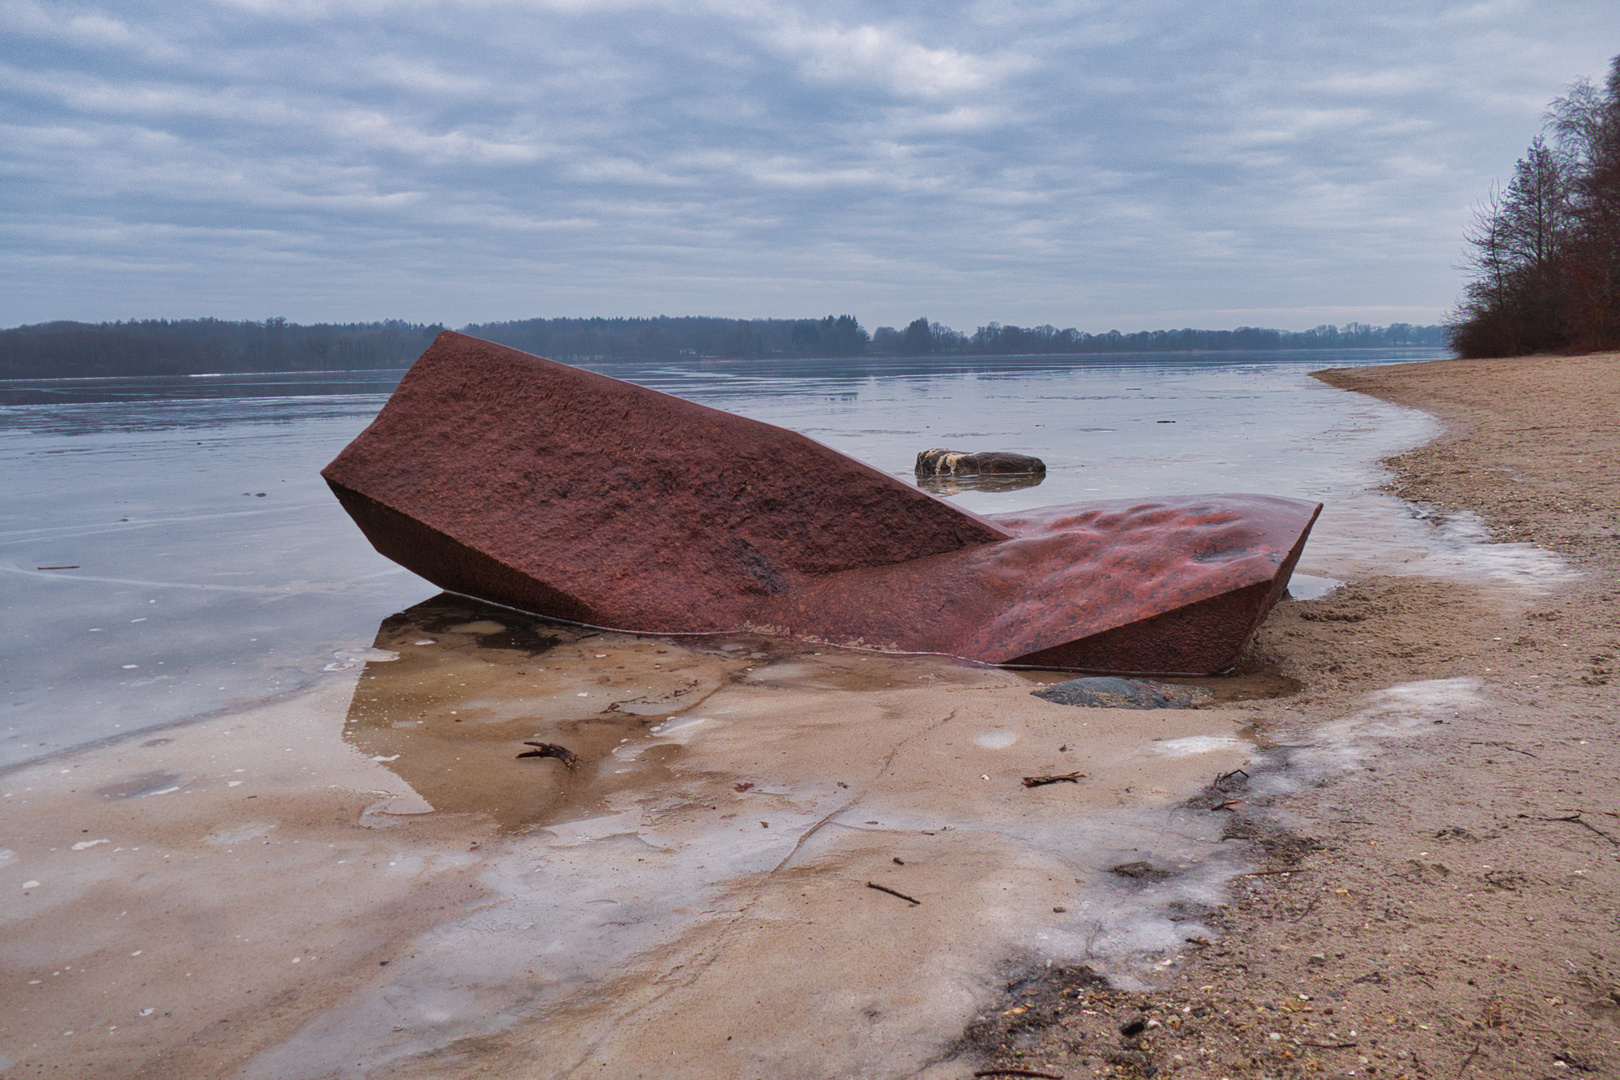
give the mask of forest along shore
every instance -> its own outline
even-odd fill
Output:
[[[1233,816],[1226,835],[1258,839],[1269,860],[1260,872],[1244,876],[1230,905],[1216,916],[1219,940],[1196,942],[1163,988],[1146,994],[1110,991],[1074,971],[1029,984],[968,1030],[966,1041],[991,1063],[1062,1075],[1222,1077],[1531,1077],[1620,1074],[1620,681],[1620,353],[1427,363],[1318,372],[1326,383],[1435,413],[1447,427],[1440,439],[1390,460],[1391,490],[1442,515],[1477,514],[1498,541],[1529,541],[1561,554],[1580,577],[1539,591],[1391,576],[1354,582],[1317,601],[1281,603],[1261,631],[1257,657],[1306,684],[1301,693],[1257,709],[1258,738],[1272,749],[1240,791],[1229,781],[1218,794]]]

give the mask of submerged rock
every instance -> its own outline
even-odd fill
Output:
[[[1083,707],[1100,707],[1142,709],[1185,708],[1211,700],[1214,692],[1204,687],[1169,684],[1108,676],[1075,679],[1051,685],[1032,692],[1034,696],[1059,704]]]
[[[917,477],[1022,474],[1044,475],[1046,468],[1044,462],[1036,457],[1011,452],[995,451],[968,453],[936,448],[919,453],[916,460],[915,473]]]

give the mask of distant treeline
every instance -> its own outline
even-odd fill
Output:
[[[731,319],[696,317],[536,319],[466,326],[466,333],[567,363],[608,359],[793,358],[872,355],[994,355],[1314,349],[1444,345],[1444,327],[1398,323],[1380,328],[1357,323],[1295,332],[1243,327],[1229,332],[1191,329],[1095,334],[1045,325],[1029,328],[991,323],[968,335],[920,317],[904,328],[880,327],[869,335],[852,315],[814,319]],[[288,371],[328,371],[408,367],[444,327],[404,322],[300,325],[275,317],[264,321],[148,320],[94,324],[55,322],[0,331],[0,379]]]
[[[1546,115],[1547,137],[1536,136],[1504,192],[1494,192],[1466,235],[1472,250],[1468,265],[1474,274],[1450,326],[1452,346],[1464,357],[1517,355],[1540,351],[1589,351],[1620,348],[1620,56],[1616,56],[1603,86],[1579,79],[1566,96],[1553,100]]]
[[[1232,331],[1187,329],[1091,334],[1071,328],[1060,330],[1050,325],[1028,328],[991,323],[968,335],[920,318],[901,330],[881,326],[873,334],[874,352],[902,355],[952,354],[979,355],[1076,354],[1142,352],[1245,351],[1422,346],[1442,346],[1446,343],[1444,326],[1397,323],[1382,328],[1354,322],[1340,328],[1328,323],[1300,333],[1242,326]]]
[[[392,320],[373,323],[299,325],[276,317],[264,321],[182,320],[143,320],[95,324],[55,322],[0,331],[0,378],[53,378],[243,372],[324,371],[405,367],[411,364],[444,327]]]
[[[468,325],[465,333],[562,362],[608,359],[742,358],[856,356],[870,352],[870,336],[851,315],[813,320],[765,319],[746,320],[703,317],[599,318],[546,318]]]
[[[1187,329],[1095,334],[1045,325],[1027,328],[991,322],[969,335],[921,317],[902,329],[879,327],[869,335],[854,317],[846,315],[815,320],[738,320],[696,317],[541,319],[469,325],[463,332],[560,361],[618,358],[746,358],[881,355],[990,355],[1363,348],[1446,345],[1444,326],[1397,323],[1381,328],[1353,322],[1341,328],[1326,324],[1300,333],[1248,327],[1220,331]]]

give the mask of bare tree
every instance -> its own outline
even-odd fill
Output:
[[[1572,343],[1584,348],[1611,348],[1620,346],[1620,56],[1616,56],[1602,88],[1585,79],[1577,81],[1567,95],[1552,102],[1547,115],[1570,179],[1570,230],[1568,271],[1575,321]]]
[[[1582,78],[1550,106],[1545,120],[1555,145],[1538,135],[1518,163],[1505,192],[1494,192],[1465,234],[1470,250],[1466,266],[1474,275],[1451,322],[1452,345],[1466,356],[1507,355],[1547,349],[1590,349],[1620,346],[1620,57],[1616,57],[1603,88]]]

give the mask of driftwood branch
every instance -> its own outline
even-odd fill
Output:
[[[905,900],[913,906],[919,906],[921,901],[891,888],[872,882],[867,882],[865,887]]]
[[[579,757],[576,753],[560,745],[552,743],[525,741],[524,745],[538,748],[517,754],[516,758],[553,758],[558,760],[569,769],[577,768]]]
[[[1072,772],[1067,774],[1035,776],[1027,776],[1022,778],[1022,785],[1027,788],[1033,788],[1063,782],[1077,783],[1088,775],[1080,772]]]

